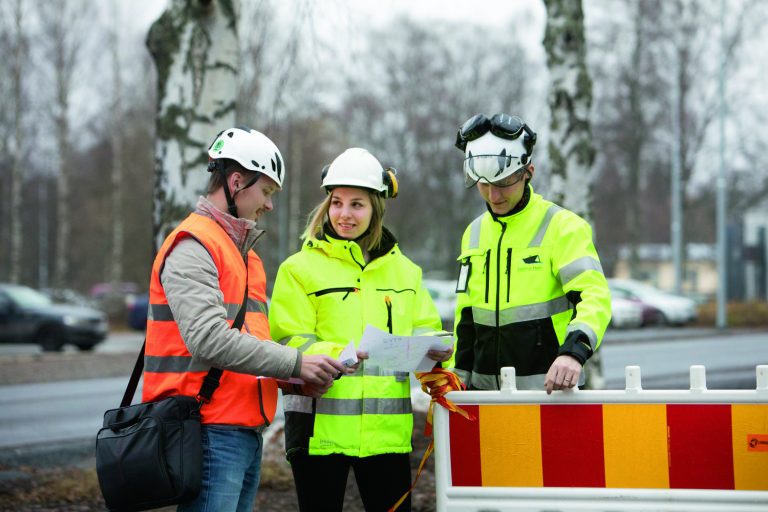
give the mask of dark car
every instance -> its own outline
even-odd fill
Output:
[[[108,327],[106,314],[96,309],[70,304],[54,304],[49,297],[26,286],[7,284],[0,284],[0,343],[35,343],[40,345],[44,351],[59,351],[66,344],[73,344],[81,350],[89,350],[106,338]]]
[[[133,329],[141,331],[146,329],[148,310],[148,293],[137,295],[135,298],[128,306],[128,325]]]

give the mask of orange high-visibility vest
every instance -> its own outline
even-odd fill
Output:
[[[242,304],[245,290],[246,268],[240,252],[226,232],[213,219],[193,213],[178,226],[165,240],[156,257],[152,268],[149,296],[149,309],[146,338],[143,401],[153,401],[172,395],[196,396],[210,367],[194,359],[186,347],[170,309],[159,278],[168,253],[183,238],[192,237],[204,246],[213,259],[219,274],[219,285],[224,297],[228,323],[232,325]],[[275,415],[277,399],[277,385],[275,379],[228,371],[224,371],[211,402],[202,406],[202,424],[239,425],[253,427],[269,424]],[[270,340],[266,298],[266,278],[261,259],[251,249],[248,253],[248,298],[245,319],[242,329],[260,340]]]

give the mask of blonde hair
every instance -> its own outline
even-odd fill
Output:
[[[383,230],[383,222],[385,211],[385,205],[384,198],[379,195],[379,193],[372,190],[361,188],[360,190],[367,192],[372,206],[372,214],[369,226],[364,236],[360,238],[357,242],[363,249],[370,251],[378,247],[381,242]],[[328,194],[326,198],[313,209],[308,216],[308,221],[304,233],[300,236],[304,240],[316,240],[325,235],[324,228],[326,220],[330,223],[328,216],[332,198],[332,189]]]

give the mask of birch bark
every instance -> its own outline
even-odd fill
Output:
[[[164,237],[194,206],[197,196],[204,193],[208,177],[206,170],[208,145],[219,131],[235,124],[235,108],[237,95],[239,56],[236,21],[240,3],[236,0],[172,0],[170,6],[151,27],[146,42],[155,63],[158,75],[158,96],[155,153],[155,174],[153,231],[157,247]]]

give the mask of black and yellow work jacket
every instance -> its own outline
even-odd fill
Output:
[[[459,261],[461,269],[457,290],[455,371],[471,389],[499,389],[499,372],[502,367],[513,366],[516,370],[518,389],[542,389],[545,376],[551,364],[561,351],[569,333],[576,333],[589,347],[586,351],[590,356],[599,346],[611,316],[610,294],[592,238],[592,231],[588,223],[577,215],[535,194],[529,184],[529,201],[521,211],[501,217],[487,212],[475,219],[465,230]]]

